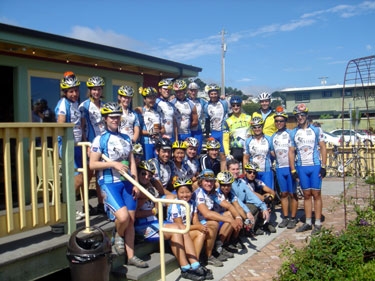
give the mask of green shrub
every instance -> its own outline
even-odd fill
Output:
[[[312,236],[309,244],[302,248],[297,248],[293,245],[289,243],[282,246],[282,256],[286,258],[278,272],[278,276],[274,280],[284,281],[303,280],[354,280],[358,281],[365,280],[375,280],[375,212],[371,206],[363,210],[357,209],[357,218],[349,223],[347,229],[338,234],[334,234],[332,230],[323,228],[319,235]]]

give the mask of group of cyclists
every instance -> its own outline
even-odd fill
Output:
[[[134,255],[134,238],[146,241],[158,241],[158,210],[155,204],[123,177],[121,173],[127,173],[156,197],[185,200],[190,204],[191,230],[186,234],[168,234],[165,238],[170,241],[171,249],[180,264],[182,278],[194,280],[213,279],[213,273],[205,265],[220,266],[244,247],[240,236],[260,235],[266,232],[276,232],[276,222],[272,220],[273,201],[276,195],[274,177],[275,172],[281,194],[282,220],[278,227],[295,228],[298,221],[296,217],[298,204],[296,192],[296,181],[300,181],[304,193],[306,222],[295,231],[312,230],[312,208],[314,204],[315,218],[313,234],[321,230],[321,212],[322,206],[320,194],[321,180],[325,175],[325,148],[321,130],[310,125],[307,118],[308,108],[303,104],[297,105],[293,112],[297,119],[298,126],[291,131],[286,128],[287,115],[282,107],[270,108],[271,95],[266,93],[259,94],[260,109],[251,116],[241,111],[242,99],[236,96],[230,98],[229,102],[220,96],[220,87],[215,84],[208,84],[204,89],[209,101],[198,97],[199,85],[193,81],[188,86],[184,80],[161,80],[158,84],[158,89],[151,87],[140,88],[138,92],[143,98],[143,106],[132,108],[132,99],[136,93],[132,87],[126,85],[119,87],[117,102],[102,103],[104,80],[96,76],[89,78],[86,84],[88,88],[88,99],[78,105],[78,87],[81,83],[74,73],[66,72],[60,83],[62,95],[55,110],[57,121],[74,123],[73,133],[76,143],[82,140],[93,143],[88,152],[90,177],[95,173],[97,180],[98,205],[94,210],[98,213],[106,213],[116,226],[113,242],[114,250],[120,255],[126,253],[128,266],[148,267],[147,263]],[[171,204],[166,207],[165,226],[183,229],[186,223],[186,209],[181,205]],[[81,154],[78,145],[75,149],[75,166],[82,166]],[[82,173],[75,175],[75,189],[82,186]],[[112,161],[104,161],[101,156],[105,156]]]

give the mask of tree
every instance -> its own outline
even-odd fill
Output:
[[[256,111],[259,109],[259,104],[255,103],[247,103],[243,104],[242,108],[245,113],[249,115],[251,115]]]

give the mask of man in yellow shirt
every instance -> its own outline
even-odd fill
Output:
[[[223,143],[225,155],[227,159],[233,158],[237,159],[241,164],[242,162],[244,145],[246,140],[251,134],[250,124],[251,120],[251,116],[241,112],[242,99],[238,96],[234,96],[230,99],[230,103],[232,111],[232,115],[225,120],[223,128]]]
[[[277,130],[276,125],[275,127],[274,116],[275,114],[273,110],[270,106],[271,102],[271,96],[270,94],[266,92],[262,92],[258,97],[258,98],[260,105],[260,109],[257,111],[253,113],[252,118],[257,117],[263,118],[264,122],[263,129],[263,133],[268,136],[272,136]]]

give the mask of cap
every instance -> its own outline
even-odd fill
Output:
[[[199,87],[197,83],[193,82],[192,82],[188,85],[188,89],[195,90],[193,89],[199,90]]]

